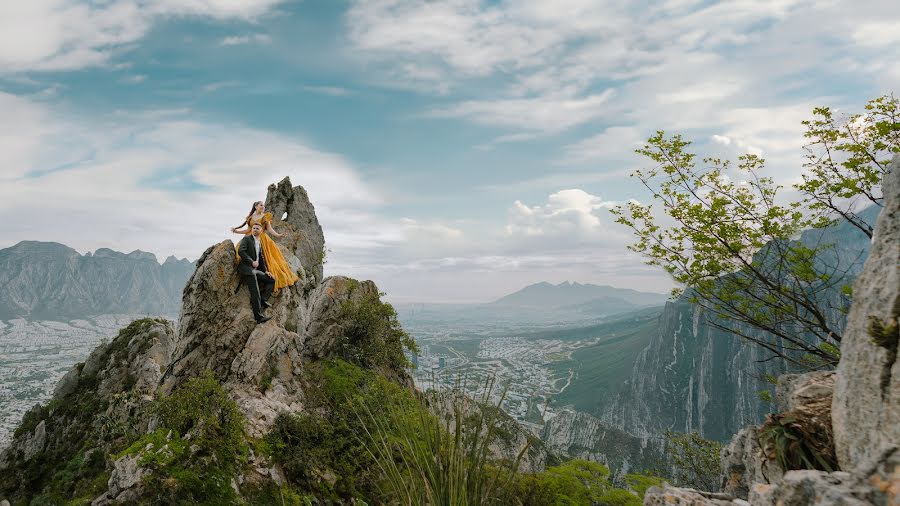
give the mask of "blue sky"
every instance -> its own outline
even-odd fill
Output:
[[[608,207],[630,199],[648,199],[627,174],[645,163],[632,151],[658,128],[692,137],[699,153],[733,157],[751,150],[768,159],[768,172],[786,186],[798,179],[802,162],[802,122],[818,104],[855,112],[869,99],[898,89],[900,73],[900,5],[886,1],[741,0],[718,2],[683,0],[652,2],[561,0],[550,2],[449,0],[293,1],[269,0],[38,0],[0,5],[0,217],[9,227],[0,248],[27,239],[60,241],[83,252],[105,247],[195,258],[209,245],[227,238],[252,201],[263,197],[267,185],[286,176],[307,188],[323,225],[330,252],[326,272],[374,279],[393,301],[488,301],[532,282],[573,280],[660,291],[670,288],[665,276],[625,250],[629,233],[611,222]]]

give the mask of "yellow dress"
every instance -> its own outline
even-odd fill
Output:
[[[250,230],[255,223],[260,223],[263,230],[260,236],[261,247],[268,271],[274,275],[276,284],[273,292],[277,292],[282,288],[293,285],[299,278],[288,263],[284,258],[278,246],[275,242],[266,232],[268,225],[272,222],[273,214],[266,212],[261,220],[255,220],[252,216],[247,224],[248,230],[245,235],[250,234]],[[239,258],[236,250],[236,257],[239,262]],[[236,249],[240,245],[236,243]]]

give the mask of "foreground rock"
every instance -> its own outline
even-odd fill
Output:
[[[729,494],[724,498],[700,497],[685,489],[652,489],[645,495],[645,504],[723,504],[721,500],[746,500],[755,505],[797,506],[811,504],[860,505],[900,505],[900,363],[897,356],[900,328],[897,323],[900,312],[900,156],[896,156],[883,182],[884,206],[877,221],[870,254],[853,288],[854,298],[841,345],[841,360],[835,373],[816,373],[780,377],[777,398],[780,414],[771,416],[761,428],[750,427],[738,433],[723,454],[724,489]],[[766,434],[785,429],[798,438],[791,441],[802,443],[807,459],[803,465],[820,469],[800,469],[785,452],[778,449]]]

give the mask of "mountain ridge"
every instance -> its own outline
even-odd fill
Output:
[[[558,308],[566,306],[573,306],[607,298],[615,298],[637,306],[661,305],[669,298],[668,294],[638,291],[632,289],[615,287],[610,285],[600,285],[565,281],[555,285],[545,281],[528,285],[517,291],[499,298],[486,304],[497,306],[524,306],[548,308]]]
[[[4,287],[0,295],[0,319],[22,318],[52,320],[63,320],[93,315],[118,313],[163,315],[170,316],[177,314],[180,303],[181,291],[194,269],[195,262],[170,256],[161,264],[153,253],[137,250],[125,254],[105,247],[82,255],[69,246],[56,242],[32,241],[28,240],[0,250],[0,286]]]

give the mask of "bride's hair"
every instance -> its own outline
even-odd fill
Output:
[[[239,225],[234,228],[239,228],[245,225],[248,225],[251,217],[254,213],[258,204],[262,203],[262,201],[257,201],[252,204],[252,205],[251,209],[244,221]]]

